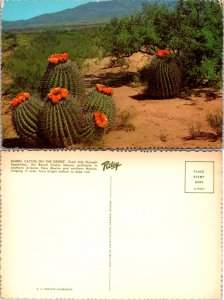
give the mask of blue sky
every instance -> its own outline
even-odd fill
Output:
[[[40,15],[40,14],[49,13],[60,11],[69,8],[73,8],[76,6],[87,3],[88,2],[94,2],[97,0],[4,0],[4,6],[2,12],[2,19],[5,20],[9,21],[20,20],[24,19],[24,20]]]

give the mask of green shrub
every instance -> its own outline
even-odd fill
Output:
[[[221,86],[223,36],[222,7],[218,0],[209,1],[205,0],[195,1],[197,0],[178,0],[175,6],[170,9],[166,5],[149,4],[144,6],[143,11],[132,16],[113,20],[105,26],[102,36],[102,44],[107,55],[109,54],[119,58],[132,55],[134,53],[140,51],[144,53],[152,54],[158,49],[170,48],[179,58],[183,64],[185,83],[186,85],[199,86],[205,85],[210,86]]]
[[[16,49],[15,53],[10,59],[8,63],[7,67],[12,78],[14,87],[18,87],[22,90],[27,90],[30,92],[38,91],[40,84],[40,79],[44,71],[44,62],[43,64],[44,59],[42,55],[38,51],[38,49],[32,48],[28,46],[23,46],[25,47],[20,47]]]
[[[4,57],[4,70],[12,77],[14,89],[19,88],[22,90],[26,90],[30,92],[38,92],[40,88],[41,79],[46,68],[47,64],[47,58],[51,55],[57,53],[68,53],[71,60],[75,62],[80,70],[85,59],[99,56],[101,47],[99,40],[101,29],[97,27],[91,28],[76,29],[60,31],[62,30],[46,30],[27,32],[23,32],[15,34],[13,32],[13,36],[16,35],[17,45],[9,57]]]
[[[11,32],[4,32],[2,35],[2,49],[3,53],[7,51],[14,50],[14,48],[18,45],[17,36],[15,33]]]

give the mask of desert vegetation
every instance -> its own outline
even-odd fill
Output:
[[[58,79],[53,85],[51,80],[46,84],[47,77],[46,72],[48,63],[47,59],[56,53],[69,53],[69,58],[76,64],[77,70],[74,74],[74,90],[70,92],[74,97],[82,82],[86,99],[82,104],[82,109],[88,106],[88,120],[92,120],[95,112],[101,110],[103,93],[101,93],[101,100],[96,99],[95,85],[99,83],[113,87],[116,112],[108,134],[102,136],[101,145],[97,137],[95,144],[93,138],[89,139],[87,145],[95,147],[123,148],[130,147],[136,148],[165,147],[174,148],[191,147],[220,147],[222,134],[222,107],[221,103],[222,73],[222,8],[218,0],[210,1],[178,0],[176,6],[169,7],[159,4],[144,5],[143,10],[130,16],[113,19],[105,25],[96,26],[60,28],[12,31],[3,32],[2,37],[3,60],[2,65],[2,102],[3,144],[5,139],[15,138],[21,139],[20,133],[15,133],[15,126],[11,120],[13,112],[11,101],[20,93],[28,92],[36,99],[38,94],[42,100],[50,92],[51,88],[72,88],[62,84],[64,79],[58,75],[54,77]],[[85,147],[85,141],[81,139],[73,140],[71,137],[69,143],[58,143],[63,140],[59,135],[56,143],[51,143],[55,147]],[[164,116],[169,113],[171,105],[175,111],[171,120],[176,121],[172,126],[176,127],[177,135],[167,129],[168,124],[164,126]],[[152,108],[157,106],[163,117],[156,121],[156,132],[150,121],[154,116],[146,108]],[[145,143],[137,141],[142,129],[138,126],[145,128]],[[181,120],[181,116],[186,127],[179,133]],[[149,118],[148,122],[141,124],[140,120]],[[182,112],[180,117],[176,118],[178,110]],[[47,115],[41,106],[42,115]],[[45,127],[45,138],[49,129]],[[184,111],[190,115],[184,117]],[[190,118],[195,112],[195,118]],[[60,114],[59,108],[56,114]],[[124,143],[119,142],[123,139]]]
[[[37,92],[40,88],[40,82],[46,67],[47,59],[51,54],[58,53],[69,53],[69,55],[80,67],[83,65],[86,58],[92,58],[99,55],[98,43],[99,45],[100,28],[95,27],[91,28],[68,30],[41,30],[31,31],[7,32],[3,32],[2,40],[3,46],[3,75],[8,74],[12,80],[12,81],[8,83],[3,81],[3,93],[10,94],[15,94],[23,90],[27,90],[30,92]]]
[[[142,12],[131,16],[119,19],[114,19],[105,27],[103,37],[105,48],[108,54],[113,55],[117,58],[126,57],[130,56],[134,53],[139,51],[144,53],[153,54],[159,49],[170,49],[177,58],[182,63],[185,85],[198,86],[206,85],[215,86],[219,86],[221,82],[222,60],[222,9],[220,4],[217,0],[213,1],[201,0],[203,1],[187,0],[188,1],[179,0],[175,8],[171,10],[165,6],[157,5],[145,5]]]

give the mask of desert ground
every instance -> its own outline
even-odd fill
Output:
[[[193,90],[183,93],[180,98],[160,100],[149,99],[145,92],[146,87],[141,84],[138,79],[137,70],[143,66],[149,57],[141,53],[137,53],[126,59],[126,64],[121,66],[111,63],[110,58],[98,59],[86,59],[84,72],[87,90],[91,90],[97,82],[113,87],[114,93],[113,97],[116,105],[116,118],[114,126],[104,137],[102,141],[98,144],[93,146],[93,148],[185,148],[222,148],[222,140],[210,126],[206,120],[208,113],[215,113],[222,110],[222,91],[206,88]],[[10,106],[11,98],[8,96],[2,96],[2,131],[3,147],[18,147],[18,137],[13,127],[12,120],[12,112]],[[3,81],[11,79],[3,76]],[[80,144],[73,147],[80,147]]]

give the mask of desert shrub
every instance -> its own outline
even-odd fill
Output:
[[[3,32],[2,37],[2,39],[8,40],[6,39],[16,38],[16,34],[13,32],[9,32],[11,31],[7,32]]]
[[[133,131],[135,130],[135,126],[131,123],[131,115],[129,111],[123,110],[116,116],[116,120],[114,126],[113,125],[113,130],[118,130],[116,131],[122,130],[129,132],[127,131]]]
[[[181,53],[180,54],[185,67],[185,71],[187,82],[194,85],[217,85],[221,80],[222,58],[222,9],[219,1],[209,1],[205,0],[199,1],[190,0],[186,1],[179,1],[176,10],[176,19],[179,24],[179,32],[181,33],[180,40]]]
[[[15,33],[9,32],[7,32],[2,34],[2,50],[3,52],[13,50],[18,44],[17,37]]]
[[[188,129],[189,133],[189,138],[191,139],[195,139],[201,136],[201,123],[199,122],[195,122],[197,123],[194,123],[188,126],[190,127]]]
[[[157,41],[158,37],[155,32],[152,22],[141,13],[136,13],[135,15],[119,19],[117,18],[112,19],[110,23],[105,26],[104,31],[102,35],[102,44],[104,47],[105,55],[112,55],[118,58],[126,56],[130,56],[134,53],[140,51],[143,47],[148,48],[144,51],[149,51],[153,49]]]
[[[211,86],[220,85],[221,81],[222,61],[222,9],[218,0],[211,1],[205,0],[198,1],[192,0],[178,0],[176,5],[172,10],[165,6],[153,4],[151,5],[145,5],[142,11],[132,16],[119,19],[113,19],[110,23],[105,26],[102,36],[102,42],[106,53],[118,57],[129,56],[138,51],[144,52],[151,54],[158,49],[164,49],[169,48],[182,61],[185,73],[185,85],[200,86],[204,85]]]
[[[17,92],[24,90],[31,92],[39,91],[40,85],[40,81],[48,62],[47,59],[51,54],[68,52],[70,57],[81,68],[85,59],[98,56],[100,47],[99,42],[100,28],[96,27],[92,28],[87,28],[68,30],[63,31],[59,30],[48,30],[25,32],[16,34],[18,44],[11,56],[10,59],[5,58],[4,67],[13,80],[13,90]]]
[[[141,77],[140,76],[138,72],[136,75],[135,73],[132,77],[132,85],[136,86],[137,87],[141,85],[142,85]]]
[[[2,84],[2,94],[7,95],[14,95],[18,94],[21,90],[22,89],[18,86],[14,86],[16,85],[9,83],[11,84]]]
[[[38,49],[25,46],[27,47],[19,47],[15,52],[14,56],[8,61],[7,67],[11,76],[13,81],[14,90],[17,86],[19,90],[23,90],[34,91],[39,89],[39,81],[44,71],[44,58],[42,53],[38,51]]]
[[[209,113],[207,116],[207,120],[209,124],[215,131],[218,136],[222,136],[223,122],[223,116],[221,111],[214,113]]]

